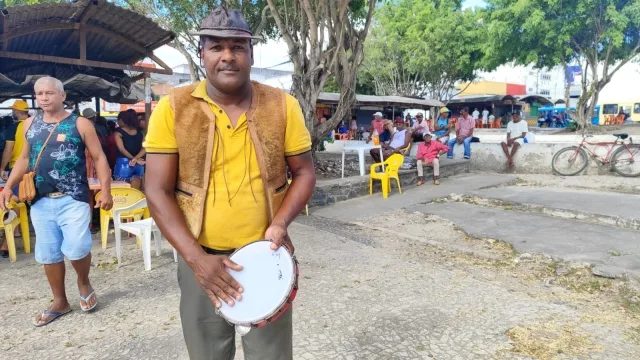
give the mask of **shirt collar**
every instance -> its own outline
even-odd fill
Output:
[[[200,82],[192,92],[191,95],[192,96],[196,98],[202,99],[214,106],[218,107],[218,106],[208,95],[206,85],[206,80],[202,80],[204,81],[200,81]]]

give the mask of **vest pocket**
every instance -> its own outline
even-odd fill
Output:
[[[193,194],[189,192],[176,188],[175,190],[176,194],[184,195],[189,197],[193,196]]]
[[[286,189],[288,184],[288,183],[286,180],[285,183],[274,190],[274,195],[279,193]]]

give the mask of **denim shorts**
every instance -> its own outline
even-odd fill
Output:
[[[142,178],[144,174],[144,166],[137,164],[130,166],[129,163],[130,160],[126,158],[118,158],[113,171],[114,179],[119,180],[131,180],[132,177]]]
[[[92,246],[92,241],[89,226],[91,216],[89,203],[74,200],[70,195],[54,199],[46,197],[37,200],[31,207],[31,219],[36,233],[35,256],[37,262],[43,264],[52,264],[64,261],[64,256],[73,261],[82,259],[90,253]]]

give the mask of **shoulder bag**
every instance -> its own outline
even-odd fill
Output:
[[[41,156],[47,145],[51,137],[55,131],[60,122],[60,120],[51,130],[49,135],[45,141],[36,159],[36,161],[32,170],[24,175],[22,180],[19,185],[18,197],[21,202],[28,202],[32,201],[35,197],[36,193],[35,185],[35,181],[36,169],[40,160]],[[29,146],[26,143],[25,146]]]

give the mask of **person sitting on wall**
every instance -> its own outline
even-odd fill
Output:
[[[525,138],[528,131],[528,126],[526,121],[522,121],[519,113],[514,111],[512,118],[513,120],[507,124],[507,138],[506,142],[502,142],[501,145],[504,152],[507,157],[506,168],[512,168],[514,165],[513,158],[518,149],[525,143]],[[511,152],[509,152],[509,147],[512,147]]]
[[[434,180],[434,184],[439,186],[439,156],[445,153],[449,150],[449,147],[437,141],[432,141],[432,135],[428,130],[423,133],[424,142],[419,144],[416,158],[418,177],[418,181],[416,185],[420,186],[424,184],[423,166],[429,164],[433,164]]]
[[[426,131],[428,130],[428,125],[426,121],[424,121],[424,118],[422,113],[418,113],[416,116],[416,120],[413,125],[411,129],[413,141],[416,142],[422,141],[422,134]]]
[[[449,117],[451,112],[448,108],[442,107],[440,110],[440,115],[438,116],[434,131],[436,138],[435,140],[443,144],[447,144],[450,138],[450,134],[451,126]]]
[[[448,144],[449,150],[447,154],[447,158],[453,159],[454,153],[454,147],[457,143],[458,145],[464,144],[464,159],[470,159],[471,153],[471,146],[470,144],[473,138],[473,134],[475,126],[475,120],[470,115],[467,107],[463,107],[461,111],[461,115],[458,119],[455,125],[456,133],[456,138],[449,140]]]

